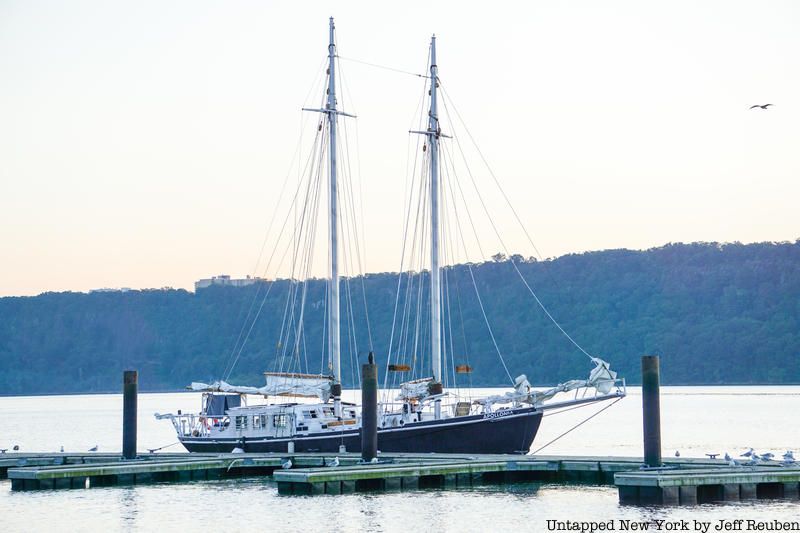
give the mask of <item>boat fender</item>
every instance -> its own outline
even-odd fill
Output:
[[[404,426],[405,422],[404,420],[400,420],[400,422],[399,423],[401,427]]]
[[[192,436],[197,437],[201,434],[200,433],[197,429],[194,429],[192,432]]]

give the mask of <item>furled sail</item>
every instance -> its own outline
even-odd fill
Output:
[[[333,377],[322,375],[287,373],[265,373],[266,384],[262,387],[231,385],[224,381],[217,381],[210,384],[198,382],[192,382],[188,389],[199,392],[216,392],[270,396],[290,396],[313,397],[319,398],[322,402],[327,402],[330,397],[331,385],[333,381]]]
[[[515,378],[514,391],[481,399],[474,402],[483,405],[490,406],[494,404],[513,403],[525,403],[533,405],[539,405],[560,393],[567,392],[582,388],[594,388],[599,394],[608,394],[615,385],[617,373],[610,370],[610,363],[595,357],[590,358],[597,365],[591,371],[588,380],[571,380],[543,391],[534,391],[524,374]]]
[[[319,397],[323,402],[327,402],[330,397],[331,389],[333,382],[333,377],[324,375],[314,374],[287,373],[271,372],[265,372],[266,385],[260,389],[265,395],[288,396]]]

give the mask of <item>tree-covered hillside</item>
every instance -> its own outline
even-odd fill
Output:
[[[667,384],[800,383],[800,241],[793,243],[725,244],[709,243],[675,244],[645,251],[613,250],[569,255],[546,261],[515,260],[519,270],[564,329],[591,354],[601,356],[632,383],[639,382],[639,355],[656,353],[662,357],[662,381]],[[267,284],[245,287],[210,287],[195,294],[178,289],[91,293],[47,293],[34,297],[0,297],[0,394],[118,391],[123,368],[138,368],[142,390],[178,390],[192,381],[220,379],[253,302],[260,306]],[[498,255],[492,262],[449,268],[446,275],[453,313],[455,363],[469,362],[475,372],[469,376],[473,385],[507,385],[509,381],[492,344],[472,283],[473,275],[492,330],[512,376],[525,372],[534,384],[547,384],[587,375],[591,363],[545,316],[519,278],[512,261]],[[289,282],[274,282],[229,381],[244,384],[261,384],[261,372],[273,367]],[[350,282],[354,310],[366,291],[374,349],[379,362],[385,362],[394,311],[397,274],[372,274]],[[305,353],[310,371],[319,373],[325,288],[323,280],[310,283],[305,314]],[[345,387],[353,386],[357,357],[363,361],[369,346],[363,311],[354,311],[357,350],[344,332],[342,359]],[[423,348],[417,362],[424,362]]]

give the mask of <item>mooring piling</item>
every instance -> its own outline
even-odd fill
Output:
[[[642,376],[643,433],[644,455],[645,466],[654,468],[662,466],[661,445],[660,410],[660,374],[659,355],[646,355],[641,358]]]
[[[135,370],[125,370],[123,376],[123,436],[122,451],[123,459],[135,459],[137,456],[137,406],[138,384],[138,372]]]
[[[367,462],[377,457],[377,399],[378,377],[377,366],[374,362],[374,357],[370,351],[367,364],[363,364],[361,369],[362,417],[361,435],[362,439],[362,460]]]

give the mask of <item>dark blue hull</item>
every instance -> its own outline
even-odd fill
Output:
[[[542,412],[530,407],[503,411],[489,415],[477,415],[407,424],[396,428],[378,428],[378,449],[383,452],[414,453],[454,453],[497,454],[528,453],[542,420]],[[236,447],[243,448],[245,452],[287,452],[289,442],[294,442],[295,452],[337,452],[341,444],[349,451],[359,451],[361,446],[360,430],[347,430],[337,434],[323,433],[276,438],[236,438],[186,437],[181,439],[182,444],[191,452],[218,453],[229,453]]]

